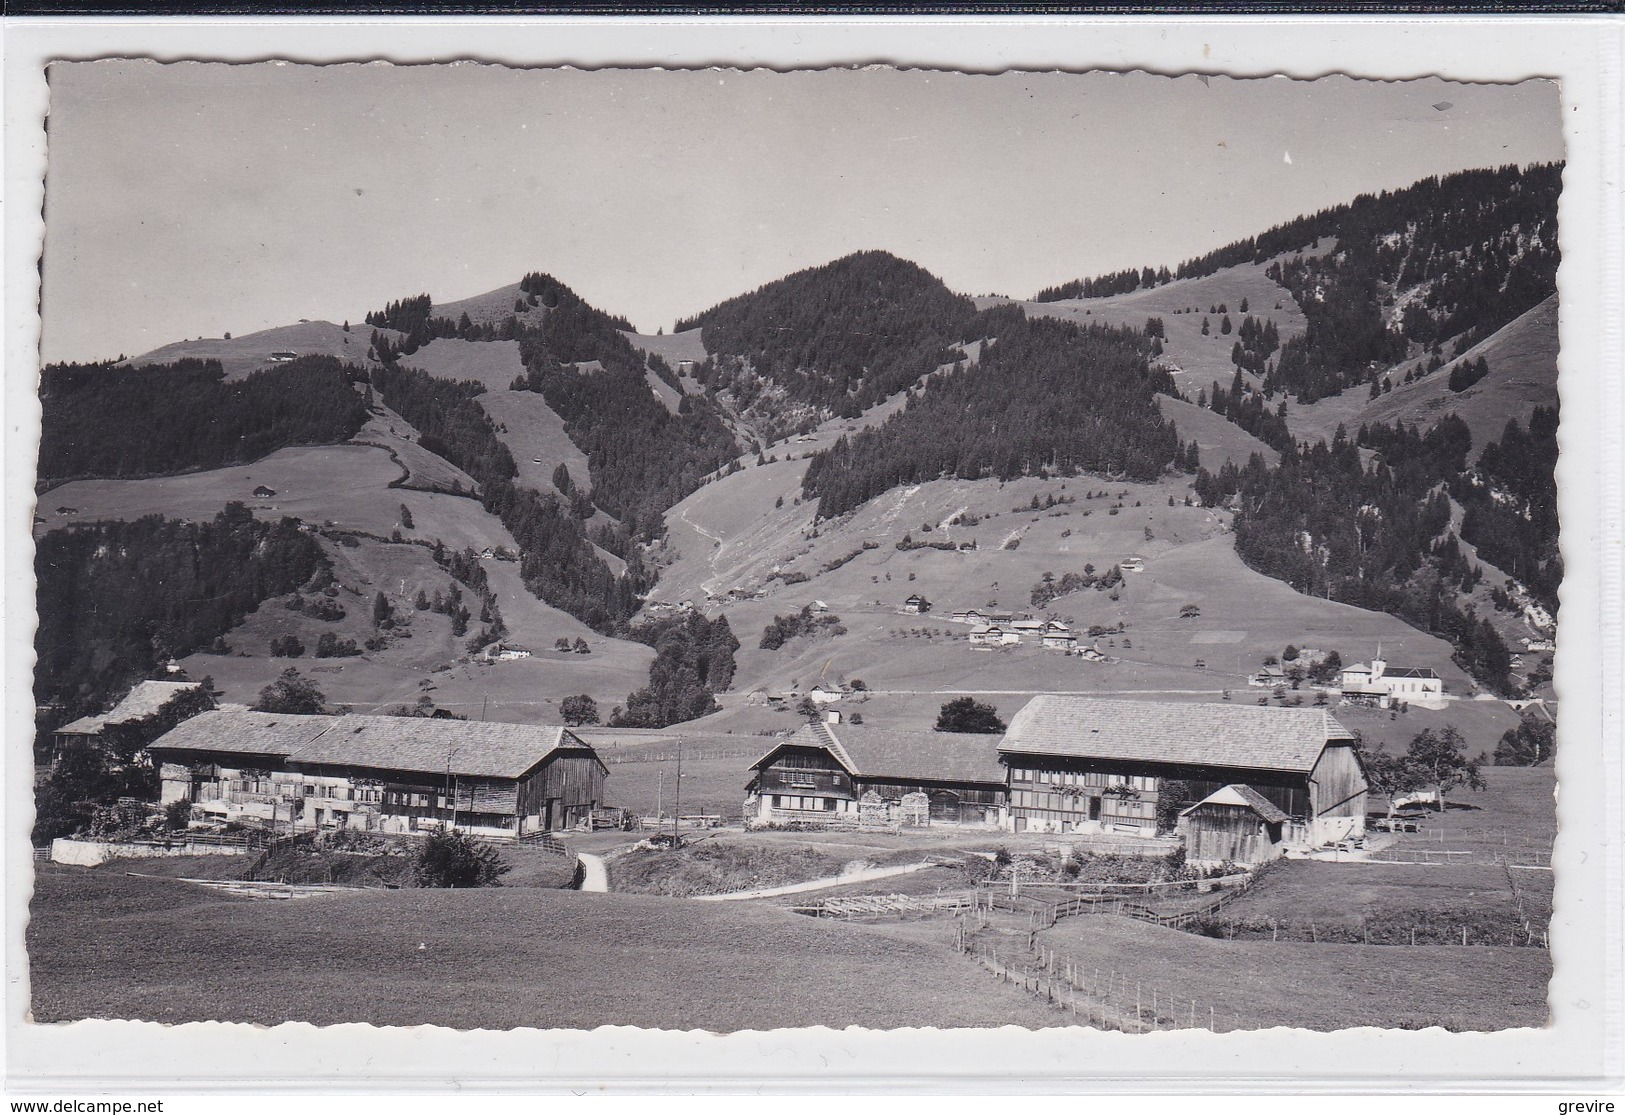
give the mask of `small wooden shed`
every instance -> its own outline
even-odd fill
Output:
[[[1231,783],[1181,812],[1179,827],[1185,838],[1187,862],[1203,866],[1229,862],[1248,865],[1261,863],[1279,857],[1283,848],[1284,825],[1289,816],[1249,785]]]

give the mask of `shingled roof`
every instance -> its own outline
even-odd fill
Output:
[[[1006,784],[1006,771],[998,759],[999,736],[991,734],[946,733],[933,731],[841,726],[818,723],[803,728],[783,743],[827,749],[854,777],[906,781]],[[775,747],[755,765],[761,766],[779,747]]]
[[[250,712],[213,712],[188,720],[153,743],[153,749],[163,752],[217,752],[278,756],[297,764],[362,767],[421,773],[447,773],[475,777],[518,778],[560,748],[592,749],[572,733],[560,726],[499,724],[413,717],[373,716],[307,716]]]
[[[199,689],[201,682],[177,682],[148,680],[140,682],[108,713],[80,718],[58,729],[58,733],[92,735],[96,734],[109,724],[120,724],[143,719],[157,714],[172,700],[183,693]]]
[[[355,766],[428,773],[450,772],[466,776],[518,778],[561,747],[588,748],[580,739],[560,726],[488,723],[413,717],[345,715],[333,727],[290,756],[295,763]]]
[[[1329,741],[1353,741],[1353,735],[1324,710],[1242,705],[1131,701],[1048,694],[1036,696],[1014,718],[998,749],[1002,752],[1304,772],[1311,771]]]
[[[207,752],[287,757],[330,728],[338,717],[263,713],[244,710],[211,710],[183,722],[154,742],[150,748],[162,752]]]
[[[1280,823],[1289,819],[1288,815],[1252,787],[1242,784],[1229,784],[1209,795],[1201,801],[1181,811],[1181,816],[1188,814],[1202,806],[1211,804],[1243,807],[1251,809],[1268,823]]]

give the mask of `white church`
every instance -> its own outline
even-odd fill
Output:
[[[1380,650],[1369,666],[1358,663],[1343,670],[1339,679],[1344,700],[1354,703],[1372,704],[1387,709],[1396,700],[1423,704],[1443,700],[1443,682],[1435,670],[1427,667],[1391,667],[1382,659]]]

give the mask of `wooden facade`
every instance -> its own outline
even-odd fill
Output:
[[[1284,840],[1299,846],[1316,846],[1363,833],[1368,782],[1352,735],[1323,711],[1111,700],[1042,694],[1017,714],[1000,746],[1001,758],[1010,770],[1010,826],[1017,831],[1106,832],[1149,837],[1169,828],[1179,812],[1227,787],[1244,787],[1268,813],[1278,812]]]
[[[582,744],[578,747],[563,747],[519,780],[516,789],[518,817],[536,817],[542,831],[573,828],[590,822],[591,812],[603,805],[607,769],[592,748]],[[576,739],[567,735],[567,742]]]
[[[402,833],[454,827],[495,835],[515,835],[583,826],[603,803],[607,769],[591,747],[565,729],[476,725],[450,720],[430,721],[377,717],[306,717],[224,712],[206,714],[154,742],[151,749],[159,762],[163,802],[190,799],[202,817],[296,828],[342,828]],[[399,766],[385,766],[379,761],[396,741],[401,747]],[[424,761],[425,739],[434,758],[445,756],[442,770]]]
[[[1180,814],[1179,830],[1185,841],[1187,862],[1207,867],[1225,864],[1254,865],[1266,862],[1281,855],[1290,836],[1287,827],[1289,818],[1253,788],[1245,785],[1231,784],[1214,792]]]
[[[762,823],[793,821],[840,822],[858,816],[863,798],[873,796],[871,806],[896,819],[905,815],[905,798],[920,793],[927,804],[921,820],[931,823],[1000,825],[1008,799],[1008,786],[996,755],[996,739],[945,733],[858,729],[822,724],[811,726],[770,751],[755,763],[747,791],[747,815]]]
[[[1191,817],[1185,834],[1187,861],[1199,865],[1230,863],[1241,865],[1256,865],[1277,857],[1281,853],[1283,836],[1281,823],[1266,823],[1256,812],[1246,807],[1203,804]]]

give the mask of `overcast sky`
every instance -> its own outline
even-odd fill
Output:
[[[1562,158],[1556,85],[1476,86],[1436,82],[1233,80],[1102,74],[985,76],[883,70],[808,72],[529,71],[474,64],[433,67],[112,63],[58,63],[51,68],[43,352],[47,362],[134,355],[182,338],[245,333],[306,318],[357,319],[391,299],[425,291],[446,302],[514,282],[528,270],[548,271],[597,305],[650,331],[782,275],[862,249],[881,248],[921,263],[958,291],[1029,297],[1044,285],[1128,267],[1169,265],[1305,212],[1456,169]]]

